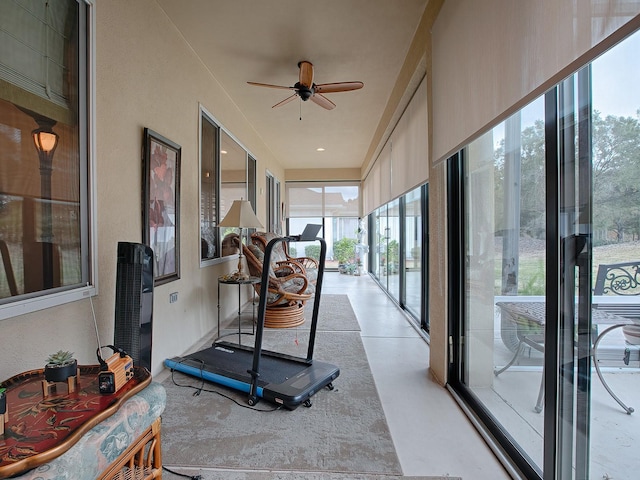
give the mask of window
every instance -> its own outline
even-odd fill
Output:
[[[200,195],[201,211],[200,215],[201,231],[201,259],[205,260],[214,258],[219,256],[219,247],[216,240],[215,227],[217,223],[218,159],[219,128],[209,117],[206,113],[201,111],[201,138],[200,142],[201,172],[201,190]]]
[[[266,227],[267,231],[274,232],[278,234],[282,234],[282,228],[281,226],[282,222],[280,204],[280,181],[267,171],[266,174],[266,215],[267,220]]]
[[[80,290],[91,281],[89,222],[88,134],[87,130],[88,98],[87,24],[89,9],[85,3],[72,0],[61,0],[54,2],[2,2],[0,7],[0,150],[2,157],[0,164],[0,252],[2,259],[0,270],[0,319],[13,315],[18,301],[42,297],[41,301],[23,304],[20,313],[36,310],[79,298]],[[65,293],[44,299],[48,293]]]
[[[345,268],[355,272],[358,267],[356,255],[356,246],[358,242],[359,220],[359,185],[344,183],[320,184],[310,183],[287,183],[288,216],[288,233],[293,234],[300,234],[308,223],[323,224],[324,228],[323,236],[327,244],[326,268],[333,269],[341,269]],[[294,246],[297,256],[315,256],[314,246],[303,243]]]
[[[429,333],[428,306],[428,254],[428,220],[425,213],[428,209],[428,184],[425,184],[378,208],[368,216],[370,250],[367,249],[371,263],[370,273],[375,277],[379,284],[398,304],[401,308],[407,311],[409,317],[425,331]]]
[[[428,236],[424,234],[428,231],[428,218],[426,214],[428,201],[428,183],[407,193],[403,198],[404,202],[403,230],[404,234],[402,243],[404,256],[402,265],[404,266],[404,291],[402,295],[402,305],[410,314],[413,319],[417,319],[424,330],[429,332],[428,311],[425,307],[428,303],[427,279],[428,265]]]
[[[249,200],[255,212],[257,212],[256,197],[256,193],[257,163],[256,159],[250,155],[248,156],[247,173],[247,200]]]
[[[636,264],[639,257],[640,154],[640,97],[633,81],[640,75],[640,64],[634,55],[640,45],[638,31],[475,140],[450,159],[451,190],[450,205],[450,308],[453,353],[449,384],[490,431],[526,478],[631,478],[635,467],[626,462],[629,453],[620,448],[622,438],[631,446],[640,435],[637,424],[623,420],[629,412],[628,403],[638,396],[637,376],[640,359],[634,326],[623,325],[637,317],[638,293],[636,270],[624,271],[626,264]],[[595,289],[599,271],[606,272],[612,286],[607,296]],[[616,293],[616,284],[625,288],[625,294]]]
[[[201,237],[200,242],[201,262],[238,253],[235,247],[224,240],[227,235],[238,233],[238,228],[226,227],[219,231],[218,223],[224,219],[234,200],[249,200],[255,208],[256,160],[248,154],[245,148],[220,126],[206,110],[201,107],[201,138],[200,142],[201,186],[200,196],[201,200]]]
[[[220,195],[220,221],[223,219],[231,207],[233,201],[243,199],[248,201],[247,174],[247,152],[226,132],[222,129],[221,134],[220,169],[220,180],[221,184]]]

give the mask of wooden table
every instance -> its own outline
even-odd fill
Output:
[[[15,376],[1,383],[0,388],[6,388],[8,421],[5,425],[4,435],[0,436],[0,479],[13,476],[47,462],[67,451],[88,431],[103,420],[115,413],[123,402],[146,387],[151,381],[151,374],[143,367],[134,367],[134,377],[130,380],[114,394],[99,394],[98,383],[99,365],[79,366],[80,373],[75,391],[69,392],[65,383],[60,383],[45,397],[43,393],[42,381],[44,377],[43,370],[33,370]]]
[[[525,344],[544,354],[544,328],[546,316],[545,307],[545,302],[497,302],[496,305],[501,308],[501,315],[506,315],[515,325],[519,342],[513,358],[503,367],[493,372],[497,376],[512,366],[520,354]],[[624,410],[628,414],[634,413],[634,409],[628,406],[618,398],[608,385],[601,373],[597,357],[597,348],[604,336],[613,330],[627,325],[638,324],[633,319],[619,316],[596,308],[592,308],[592,323],[598,325],[610,325],[598,334],[591,348],[591,353],[596,373],[604,387],[611,396]],[[544,392],[542,384],[541,386],[535,410],[541,413]]]

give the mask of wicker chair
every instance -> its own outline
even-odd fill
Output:
[[[315,281],[309,281],[305,267],[294,259],[290,260],[282,256],[283,249],[277,245],[273,250],[269,267],[270,271],[267,291],[266,310],[264,321],[264,326],[270,328],[287,328],[301,325],[305,321],[304,314],[305,303],[315,294]],[[262,277],[264,265],[264,248],[259,240],[251,243],[243,249],[251,276]],[[255,284],[257,294],[262,295],[262,284]],[[280,250],[276,255],[275,250]]]
[[[288,242],[282,242],[274,246],[272,253],[272,261],[288,263],[300,267],[299,270],[305,274],[310,283],[315,284],[318,276],[318,261],[310,257],[293,257],[288,254]],[[264,252],[269,241],[275,238],[280,238],[280,236],[272,232],[256,232],[251,235],[251,242]]]

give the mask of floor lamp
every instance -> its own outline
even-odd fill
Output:
[[[234,200],[232,205],[225,218],[217,225],[221,227],[236,227],[240,228],[238,270],[229,277],[235,280],[245,280],[249,278],[248,274],[244,272],[243,257],[243,232],[244,228],[264,228],[254,213],[252,205],[249,201],[241,200]]]

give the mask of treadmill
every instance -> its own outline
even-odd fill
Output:
[[[211,347],[183,357],[174,357],[164,361],[165,367],[205,380],[248,393],[248,404],[252,406],[257,404],[260,398],[292,410],[302,404],[307,407],[312,406],[311,398],[316,392],[326,387],[333,391],[333,382],[339,375],[340,371],[337,366],[327,363],[313,360],[314,348],[326,252],[326,242],[321,238],[316,236],[321,226],[308,224],[302,235],[274,238],[268,243],[265,250],[261,284],[267,286],[271,254],[275,245],[279,242],[304,241],[319,241],[321,248],[307,354],[305,358],[262,349],[263,334],[267,295],[260,295],[254,347],[250,347],[224,341],[215,341]]]

